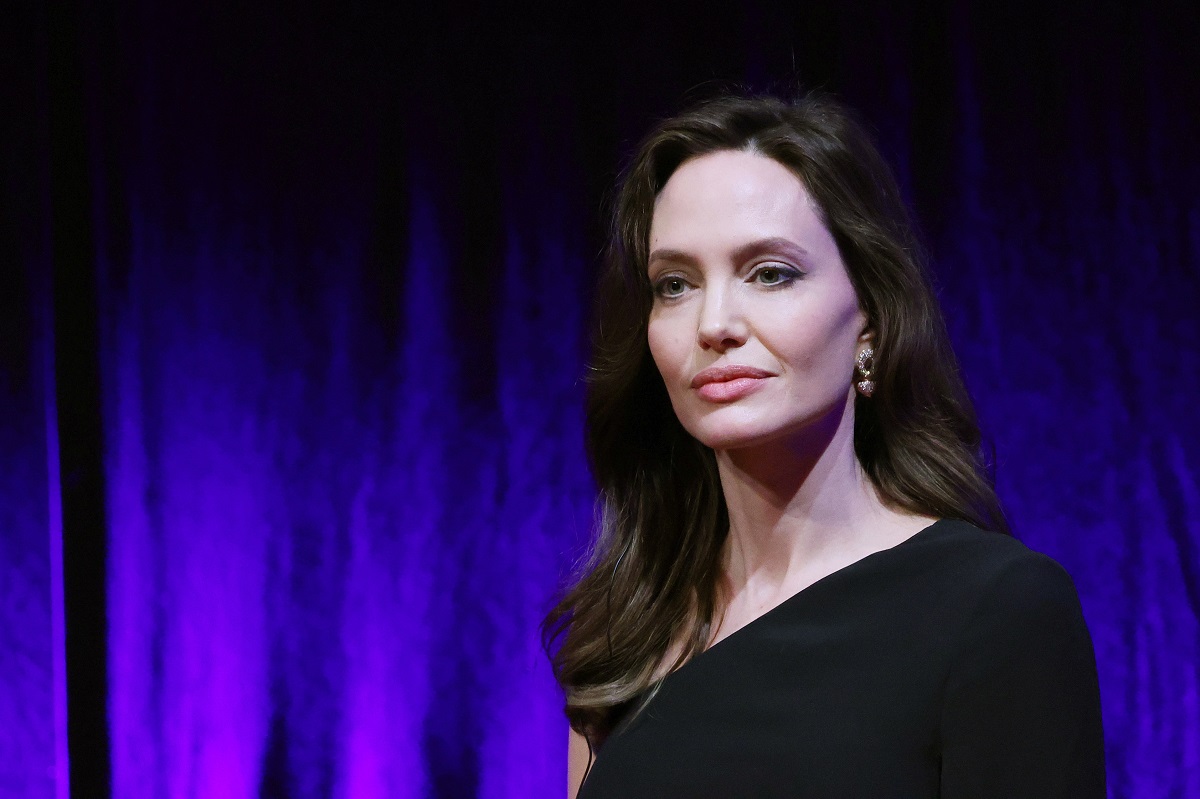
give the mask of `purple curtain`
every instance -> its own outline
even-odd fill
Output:
[[[589,297],[605,226],[601,205],[622,160],[651,121],[724,80],[788,92],[796,83],[836,91],[876,129],[926,232],[957,351],[995,454],[998,484],[1020,538],[1062,562],[1075,579],[1098,652],[1112,797],[1200,796],[1200,423],[1193,407],[1199,393],[1200,83],[1191,59],[1200,42],[1200,13],[1190,3],[812,4],[753,2],[725,9],[653,4],[520,16],[508,8],[410,9],[400,3],[113,3],[18,4],[3,42],[0,262],[0,797],[131,797],[529,797],[562,793],[567,725],[535,628],[588,541],[593,499],[580,443]]]

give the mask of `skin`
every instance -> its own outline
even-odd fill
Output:
[[[852,407],[853,357],[872,337],[836,246],[799,180],[778,162],[752,153],[727,150],[695,159],[681,166],[660,193],[653,218],[648,273],[656,295],[649,322],[649,345],[679,419],[688,432],[714,450],[724,451],[785,443],[811,452],[824,444],[842,411]],[[690,386],[693,376],[703,368],[727,363],[754,366],[773,374],[754,395],[734,402],[710,402]]]
[[[571,729],[569,733],[568,758],[568,789],[567,793],[568,799],[575,799],[588,768],[589,762],[589,749],[585,738]]]
[[[833,238],[800,180],[782,164],[751,151],[720,151],[688,160],[672,175],[658,197],[651,226],[648,274],[656,293],[648,328],[649,346],[679,421],[690,434],[714,450],[731,525],[723,555],[722,614],[710,647],[820,579],[873,553],[896,545],[935,521],[889,507],[878,495],[856,459],[853,445],[855,356],[875,338]],[[691,384],[701,369],[726,365],[750,366],[767,373],[747,395],[716,401]],[[569,797],[575,797],[587,763],[587,744],[572,732],[569,753]]]

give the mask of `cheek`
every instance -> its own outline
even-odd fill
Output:
[[[652,319],[648,326],[648,343],[651,355],[660,373],[666,381],[669,389],[673,382],[670,378],[680,371],[686,358],[686,349],[681,346],[679,338],[673,330],[671,325]]]
[[[780,323],[778,329],[789,331],[783,349],[786,354],[782,357],[795,367],[807,371],[818,371],[823,374],[838,375],[851,373],[858,332],[861,326],[858,321],[859,315],[855,307],[844,311],[838,310],[833,313],[794,313],[788,321]]]

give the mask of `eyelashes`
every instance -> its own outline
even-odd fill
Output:
[[[682,295],[690,284],[683,278],[675,275],[669,275],[659,279],[653,286],[653,290],[656,297],[667,299],[674,299]]]
[[[775,262],[766,262],[755,267],[746,277],[744,282],[758,285],[766,289],[782,288],[791,284],[803,277],[804,273],[793,267]],[[676,273],[662,276],[653,283],[652,288],[655,298],[669,301],[678,299],[696,287],[686,276]]]
[[[764,264],[754,270],[750,275],[748,279],[765,286],[780,286],[785,285],[801,277],[802,273],[791,267],[780,265]]]

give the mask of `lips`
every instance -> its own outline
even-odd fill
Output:
[[[710,367],[696,374],[691,383],[691,388],[696,389],[702,398],[716,402],[729,402],[740,398],[758,389],[766,378],[776,376],[772,373],[753,367],[741,365],[723,365]]]

